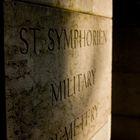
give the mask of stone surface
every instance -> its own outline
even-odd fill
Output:
[[[49,5],[54,6],[61,8],[65,8],[71,10],[75,10],[81,12],[79,11],[83,12],[86,12],[99,15],[102,16],[110,17],[111,19],[112,15],[112,0],[81,0],[83,1],[79,0],[18,0],[21,1],[29,2],[33,3]]]
[[[98,132],[94,135],[95,136],[90,139],[92,140],[110,140],[111,134],[111,116],[110,114],[108,121],[106,122],[105,123],[102,128],[98,130]]]
[[[5,21],[4,29],[5,37],[4,41],[5,45],[6,94],[7,122],[7,134],[8,140],[61,140],[71,140],[87,140],[100,138],[101,140],[105,137],[109,140],[110,128],[111,95],[111,54],[112,50],[111,45],[112,27],[112,23],[111,19],[75,12],[66,11],[62,9],[58,9],[44,6],[26,4],[22,2],[5,2],[5,9],[4,13]],[[107,125],[104,126],[108,128],[108,131],[107,135],[102,127],[108,121]],[[97,133],[101,129],[101,131],[98,135]]]

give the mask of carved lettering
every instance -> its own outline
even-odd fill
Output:
[[[41,53],[46,52],[41,50],[42,49],[48,51],[62,50],[69,49],[75,49],[80,48],[97,46],[104,45],[107,41],[107,32],[104,30],[99,29],[95,30],[89,30],[71,29],[60,29],[52,28],[46,29],[43,27],[42,29],[38,28],[21,28],[20,31],[20,38],[22,41],[24,45],[24,50],[21,46],[20,51],[23,54],[27,54],[29,53],[29,40],[33,40],[32,44],[30,46],[33,46],[33,53],[36,53],[34,54],[39,55],[39,53]],[[40,32],[45,32],[46,36],[45,35],[45,40],[41,40],[38,38],[38,34],[42,33]],[[33,35],[31,39],[24,37],[29,34],[31,34]],[[39,50],[41,51],[36,51]]]
[[[70,140],[74,139],[74,137],[79,135],[88,129],[91,129],[89,128],[93,126],[92,125],[97,118],[98,117],[97,114],[98,114],[97,111],[98,113],[97,105],[93,105],[92,107],[82,114],[77,117],[66,126],[65,127],[60,129],[56,134],[47,140]]]
[[[94,85],[95,83],[95,70],[91,69],[93,70],[86,71],[88,72],[78,74],[65,79],[61,81],[52,83],[51,86],[52,101],[52,105],[53,105],[58,102],[75,95],[76,94],[80,93],[81,91]]]
[[[23,41],[25,48],[23,49],[24,48],[20,48],[20,52],[23,54],[27,54],[28,53],[29,45],[29,44],[26,39],[25,39],[23,34],[26,33],[28,32],[26,28],[21,28],[20,33],[20,39]],[[25,35],[26,35],[27,34],[25,34]]]
[[[37,54],[36,41],[37,40],[36,37],[36,32],[41,30],[38,28],[30,28],[31,31],[33,31],[33,44],[34,52],[37,56]]]
[[[48,33],[49,41],[50,39],[50,44],[48,46],[48,50],[52,51],[53,49],[54,51],[55,42],[53,38],[53,34],[51,37],[51,34],[55,32],[54,31],[53,29],[49,29]]]

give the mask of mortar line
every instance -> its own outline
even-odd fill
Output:
[[[89,140],[92,138],[94,138],[99,131],[110,121],[108,120],[106,121],[105,122],[100,128],[95,131],[94,135],[91,136]]]
[[[56,6],[52,4],[48,5],[49,4],[45,4],[34,2],[32,2],[24,0],[19,0],[21,1],[17,0],[14,0],[14,2],[20,2],[32,5],[35,5],[40,6],[53,8],[60,9],[65,11],[78,13],[90,15],[99,17],[109,19],[113,20],[112,19],[112,17],[109,17],[96,14],[89,12],[83,11],[73,10],[68,8],[60,7]]]

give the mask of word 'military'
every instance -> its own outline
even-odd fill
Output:
[[[80,73],[76,75],[70,77],[60,81],[52,83],[50,86],[51,86],[52,101],[52,105],[53,105],[58,102],[61,101],[62,101],[70,97],[75,95],[75,94],[79,93],[83,90],[92,86],[95,84],[95,70],[93,69],[90,70],[84,73]]]

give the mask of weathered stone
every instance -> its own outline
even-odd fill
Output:
[[[86,12],[99,15],[102,16],[110,17],[111,19],[112,15],[112,0],[81,0],[83,1],[79,0],[20,0],[18,1],[22,1],[34,3],[47,5],[54,6],[61,8],[63,8],[71,10],[75,10],[79,12]]]
[[[102,128],[100,128],[94,136],[93,138],[92,136],[90,140],[110,140],[111,132],[111,128],[110,130],[111,126],[111,116],[110,114],[108,121],[104,124]]]
[[[26,4],[22,2],[5,2],[5,41],[5,57],[6,79],[7,130],[8,140],[16,140],[20,139],[31,140],[71,140],[84,140],[95,139],[99,137],[103,140],[103,138],[108,136],[105,140],[109,140],[110,128],[111,92],[111,40],[111,33],[112,23],[111,19],[81,13],[66,11],[62,9],[51,8],[44,6]],[[102,128],[105,124],[107,122],[108,133],[106,136]],[[102,133],[95,135],[100,129]]]

